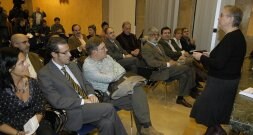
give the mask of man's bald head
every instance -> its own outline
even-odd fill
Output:
[[[19,48],[22,52],[27,53],[29,52],[30,45],[28,41],[28,37],[26,35],[22,34],[16,34],[12,35],[11,39],[11,43],[13,47]]]

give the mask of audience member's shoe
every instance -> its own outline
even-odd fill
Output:
[[[203,88],[203,87],[198,81],[196,84],[197,89],[198,88]]]
[[[180,104],[186,107],[191,108],[192,106],[192,105],[188,103],[185,99],[177,99],[176,102],[178,104]]]
[[[141,131],[141,135],[164,135],[164,134],[159,132],[151,126],[148,128],[142,128]]]
[[[203,93],[200,91],[195,87],[191,89],[190,96],[195,99]]]

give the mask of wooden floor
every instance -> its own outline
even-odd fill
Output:
[[[192,119],[189,116],[191,109],[175,103],[176,99],[176,92],[178,87],[176,82],[171,82],[168,87],[168,93],[165,99],[165,88],[163,84],[159,84],[153,91],[149,88],[144,88],[147,93],[150,110],[151,116],[151,120],[154,127],[165,135],[203,135],[206,129],[206,127],[202,125],[198,124]],[[244,67],[243,65],[242,75],[239,87],[239,89],[244,89],[250,86],[253,87],[253,71],[248,71],[253,67],[250,66],[250,62],[249,58],[245,58]],[[136,129],[134,123],[133,124],[132,133],[131,130],[131,117],[130,112],[124,111],[123,110],[118,112],[121,119],[129,135],[136,135]],[[222,125],[229,135],[231,127],[228,125]],[[195,100],[190,97],[186,97],[186,100],[193,104]],[[253,38],[249,38],[251,39],[247,39],[247,44],[249,45],[253,44]],[[253,46],[248,47],[247,56],[248,56],[250,51],[253,49]]]
[[[176,94],[178,86],[177,82],[171,82],[168,86],[168,91],[165,99],[165,88],[164,84],[160,84],[153,90],[149,88],[145,88],[147,93],[150,110],[152,123],[154,127],[158,130],[162,132],[166,135],[203,135],[206,129],[206,127],[202,125],[198,124],[192,119],[189,116],[191,109],[175,103],[176,99]],[[253,87],[253,71],[249,71],[250,67],[250,59],[246,58],[243,66],[242,75],[239,87],[239,89],[244,89],[250,86]],[[131,124],[131,120],[130,113],[126,111],[120,111],[119,114],[127,131],[129,135],[131,135],[131,130],[130,126]],[[229,135],[231,127],[228,125],[222,125]],[[195,100],[190,97],[186,97],[186,100],[193,104]],[[132,135],[136,135],[136,130],[134,124]]]

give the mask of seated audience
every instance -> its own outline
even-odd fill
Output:
[[[24,18],[20,18],[16,19],[16,22],[13,28],[13,34],[19,33],[26,34],[28,33],[26,21]]]
[[[67,113],[67,121],[65,127],[67,130],[76,131],[80,129],[83,124],[89,123],[97,127],[100,135],[125,135],[127,134],[114,108],[111,104],[105,103],[99,103],[98,98],[94,95],[94,91],[88,82],[83,78],[80,70],[74,62],[70,62],[70,58],[71,56],[69,47],[67,43],[63,38],[59,37],[52,37],[49,41],[47,50],[52,57],[48,64],[43,67],[39,72],[38,77],[43,93],[46,98],[52,106],[58,109],[65,109]]]
[[[54,19],[54,23],[51,27],[51,32],[54,34],[64,34],[65,32],[65,30],[62,24],[60,24],[60,18],[59,17],[55,17]]]
[[[136,126],[139,134],[144,135],[164,135],[154,129],[151,123],[149,109],[147,100],[146,95],[143,89],[142,85],[137,85],[133,86],[131,83],[127,86],[123,87],[124,91],[130,90],[129,92],[121,96],[115,97],[110,95],[114,95],[114,93],[108,91],[110,83],[122,80],[119,78],[125,78],[124,74],[126,73],[125,69],[108,55],[107,54],[107,49],[104,43],[101,38],[95,37],[89,40],[86,46],[86,50],[89,55],[85,60],[83,67],[83,76],[92,84],[93,88],[102,92],[104,97],[103,98],[103,102],[107,102],[111,103],[118,108],[128,110],[133,110]],[[128,89],[127,87],[133,87]]]
[[[165,52],[166,55],[176,61],[177,61],[182,64],[186,64],[188,66],[195,72],[196,72],[196,80],[197,87],[202,87],[199,81],[202,81],[206,79],[207,75],[201,64],[195,60],[193,58],[188,52],[181,49],[175,44],[172,44],[170,39],[171,29],[168,27],[163,27],[161,30],[161,37],[159,41],[159,43],[163,48]],[[194,92],[190,94],[194,97],[198,95],[195,94],[197,93],[197,89],[196,88],[195,92]],[[199,92],[198,94],[200,94]]]
[[[182,37],[182,33],[181,28],[176,28],[174,31],[173,38],[171,40],[171,44],[175,45],[173,46],[178,46],[182,51],[183,49],[183,47],[180,41],[181,37]]]
[[[1,66],[0,75],[0,132],[5,134],[18,135],[25,135],[24,126],[28,121],[34,117],[39,122],[39,126],[36,131],[36,135],[54,135],[54,133],[49,122],[43,119],[43,115],[45,111],[45,100],[39,87],[37,80],[29,77],[29,71],[28,69],[29,65],[26,61],[26,57],[24,53],[20,52],[17,48],[0,48],[0,68]]]
[[[44,18],[41,23],[43,24],[39,27],[38,33],[39,31],[40,36],[44,37],[48,37],[51,31],[50,32],[50,28],[47,24],[47,22]]]
[[[77,24],[73,24],[75,25],[72,25],[72,30],[73,34],[70,38],[69,36],[68,43],[71,51],[72,59],[75,58],[80,58],[80,57],[85,55],[85,49],[86,43],[88,39],[87,40],[86,35],[81,33],[81,26]]]
[[[23,34],[13,34],[11,38],[11,42],[12,46],[17,48],[24,53],[25,57],[26,57],[26,61],[30,66],[28,68],[30,75],[29,73],[29,77],[37,79],[37,73],[43,66],[43,60],[35,53],[29,51],[30,47],[29,41],[27,36]]]
[[[142,51],[142,55],[148,66],[153,67],[159,68],[159,70],[157,71],[153,71],[151,77],[149,77],[153,80],[162,81],[175,80],[179,80],[179,89],[178,96],[176,102],[176,103],[181,104],[187,107],[192,107],[192,105],[187,102],[184,98],[184,96],[186,96],[190,94],[192,88],[194,88],[195,84],[195,75],[189,67],[185,65],[177,64],[177,62],[170,58],[166,56],[166,55],[162,47],[158,42],[159,36],[159,32],[157,28],[153,27],[150,27],[148,31],[148,39],[145,45],[143,46]]]
[[[190,50],[195,50],[196,49],[195,40],[191,39],[189,36],[189,32],[188,28],[185,28],[185,27],[181,29],[182,35],[181,39],[180,40],[180,41],[182,45],[182,49],[188,52],[192,51]]]
[[[105,20],[104,23],[103,21],[101,25],[102,31],[100,35],[100,36],[103,40],[105,37],[105,32],[104,32],[107,27],[108,29],[109,25]]]
[[[120,44],[116,39],[116,37],[114,31],[111,27],[109,27],[105,29],[105,38],[104,42],[108,51],[108,55],[109,55],[114,59],[122,66],[127,70],[132,72],[137,73],[137,71],[138,59],[130,54],[129,54],[122,48]]]
[[[89,35],[87,37],[88,39],[95,36],[100,36],[96,34],[96,26],[95,25],[91,25],[89,26],[88,27],[88,31]]]
[[[131,23],[127,21],[125,22],[123,22],[122,27],[123,32],[121,34],[116,37],[117,41],[121,44],[123,49],[124,49],[130,54],[134,56],[141,56],[141,52],[140,51],[141,47],[140,42],[139,43],[135,35],[131,33]]]

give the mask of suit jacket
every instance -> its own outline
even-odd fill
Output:
[[[140,41],[139,43],[135,35],[131,33],[130,34],[130,35],[123,34],[125,33],[123,31],[121,34],[116,37],[117,41],[121,44],[122,48],[126,50],[130,55],[132,53],[130,52],[136,49],[141,49]]]
[[[36,53],[30,52],[29,51],[28,56],[29,58],[33,67],[34,67],[35,72],[38,73],[40,69],[44,66],[43,61]]]
[[[110,40],[106,38],[104,41],[105,44],[108,50],[107,54],[111,56],[111,57],[117,61],[121,59],[123,59],[123,54],[126,55],[128,54],[127,51],[122,48],[120,44],[117,40],[114,40],[115,44],[110,41]],[[118,48],[114,45],[116,44],[118,47]]]
[[[182,49],[188,52],[190,52],[192,50],[196,49],[196,45],[195,44],[191,44],[190,42],[190,38],[188,37],[186,37],[182,36],[180,40],[182,47]]]
[[[51,60],[50,62],[39,71],[38,78],[40,85],[41,88],[45,97],[53,107],[60,109],[64,109],[66,110],[68,119],[66,124],[66,128],[72,130],[76,130],[80,129],[83,123],[82,118],[83,115],[85,115],[83,109],[84,109],[82,104],[81,106],[81,99],[73,87],[70,81],[68,81],[66,77],[64,75]],[[82,89],[85,90],[86,95],[93,94],[94,94],[94,90],[92,88],[91,84],[86,81],[82,76],[81,72],[77,65],[74,63],[69,63],[71,64],[67,65],[78,81]]]
[[[152,67],[156,67],[160,69],[161,70],[155,71],[153,71],[151,77],[150,75],[150,79],[157,80],[164,80],[168,79],[169,74],[168,76],[167,70],[166,73],[164,72],[167,68],[167,62],[171,61],[170,60],[170,58],[166,56],[164,50],[160,44],[157,44],[158,48],[159,46],[160,51],[153,45],[151,43],[147,42],[146,43],[142,48],[142,55],[145,61],[148,65],[148,66]]]
[[[81,43],[79,39],[73,35],[68,39],[68,43],[70,48],[70,52],[72,56],[71,59],[78,58],[82,57],[80,56],[85,56],[86,54],[86,52],[85,51],[79,52],[80,51],[76,48],[78,47],[82,44]],[[83,34],[84,41],[87,43],[88,39],[87,40],[86,35]]]
[[[75,49],[81,45],[81,43],[79,39],[73,35],[70,37],[69,36],[68,42],[70,49],[71,50]],[[88,39],[87,39],[86,35],[83,34],[83,38],[86,43],[87,43]]]
[[[161,39],[160,39],[158,43],[162,46],[164,50],[166,55],[174,60],[176,60],[182,55],[181,51],[182,51],[175,43],[171,44],[173,43],[170,44],[175,48],[176,52],[174,52],[170,46],[165,40]]]

